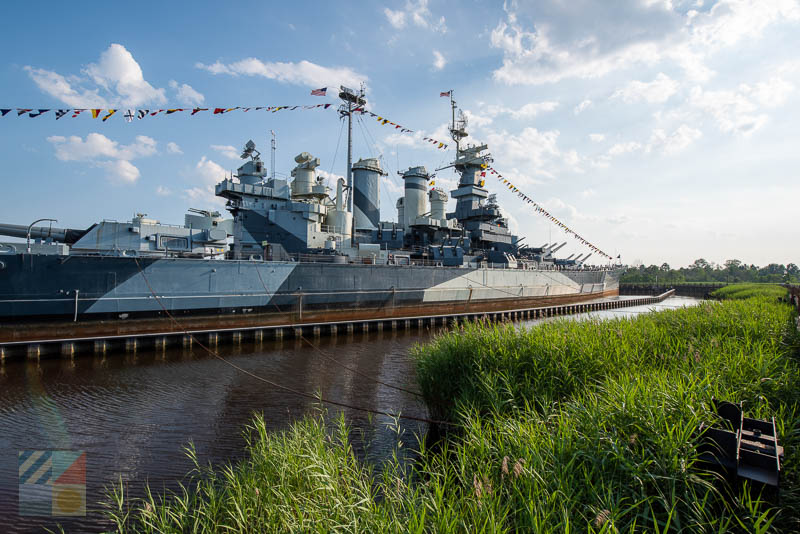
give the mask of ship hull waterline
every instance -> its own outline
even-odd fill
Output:
[[[4,256],[5,267],[0,273],[0,344],[27,342],[228,330],[378,320],[396,320],[439,315],[448,316],[527,309],[577,303],[618,294],[619,270],[568,271],[344,264],[196,260],[182,259],[71,257],[64,258],[29,255]]]

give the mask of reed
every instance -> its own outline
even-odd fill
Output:
[[[198,466],[190,483],[179,492],[129,503],[118,489],[112,493],[109,513],[119,532],[331,532],[767,532],[800,530],[800,390],[799,343],[791,308],[770,297],[704,303],[696,307],[609,321],[578,322],[563,320],[523,329],[511,324],[466,325],[414,350],[420,384],[432,413],[457,425],[433,446],[420,439],[414,463],[401,463],[395,455],[378,473],[355,457],[347,424],[340,418],[332,425],[321,415],[311,416],[278,433],[268,433],[258,416],[249,430],[248,459],[217,470]],[[692,434],[701,422],[715,423],[710,398],[744,401],[747,412],[757,417],[775,416],[787,453],[778,500],[767,498],[749,486],[732,487],[696,466]]]
[[[723,299],[736,299],[741,300],[761,296],[779,300],[787,297],[789,293],[785,287],[773,284],[748,284],[737,284],[726,286],[714,291],[711,295],[716,298]]]

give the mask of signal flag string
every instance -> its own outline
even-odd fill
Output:
[[[209,354],[238,371],[251,377],[283,391],[319,402],[335,406],[398,419],[404,419],[444,426],[458,426],[454,423],[450,422],[383,411],[348,404],[326,398],[321,395],[313,395],[275,382],[255,374],[228,360],[201,342],[191,333],[187,330],[172,316],[158,296],[154,291],[137,258],[133,258],[142,277],[150,292],[163,311],[179,330],[188,336]]]
[[[496,175],[497,179],[524,201],[534,207],[535,211],[549,219],[566,233],[571,235],[581,243],[594,252],[612,261],[613,257],[594,245],[563,223],[514,185],[510,181],[488,164],[485,163],[480,166],[484,169],[480,175],[485,178],[487,170],[491,174]]]

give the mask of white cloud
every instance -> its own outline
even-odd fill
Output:
[[[73,87],[73,83],[60,74],[50,71],[27,66],[23,68],[33,80],[40,90],[69,106],[78,108],[83,107],[98,107],[107,108],[109,105],[107,100],[99,95],[99,88],[90,89],[79,87]]]
[[[138,168],[126,160],[111,160],[95,162],[94,165],[106,170],[108,174],[108,177],[115,181],[127,184],[133,184],[140,177],[140,172]]]
[[[198,161],[195,167],[197,174],[202,180],[204,184],[214,186],[225,178],[228,173],[222,166],[204,156]]]
[[[316,173],[318,176],[323,178],[327,182],[328,186],[332,188],[332,196],[335,196],[335,191],[339,177],[344,179],[345,176],[330,172],[317,168]]]
[[[522,185],[534,183],[531,175],[554,177],[553,168],[563,155],[557,145],[559,131],[540,131],[535,128],[526,127],[518,136],[505,131],[491,131],[487,137],[487,141],[498,161],[502,161],[504,165],[521,168],[529,170],[525,176],[520,176],[518,183]]]
[[[407,0],[403,9],[393,10],[385,8],[384,13],[390,25],[396,29],[404,29],[408,23],[410,23],[420,28],[433,30],[442,33],[446,33],[447,29],[444,15],[434,22],[434,17],[428,7],[428,0]]]
[[[434,58],[433,62],[433,66],[435,70],[442,70],[445,66],[447,62],[443,55],[437,50],[434,50],[433,53]]]
[[[396,29],[403,29],[406,24],[406,16],[404,11],[398,10],[392,10],[388,8],[384,8],[384,13],[387,18],[388,22]]]
[[[233,146],[229,145],[211,145],[211,148],[227,158],[235,160],[240,160],[241,153],[238,149]]]
[[[721,131],[728,133],[735,133],[747,136],[751,134],[763,126],[767,120],[767,115],[759,112],[758,106],[743,92],[731,91],[705,91],[698,86],[692,89],[689,102],[691,106],[712,116],[715,120]]]
[[[139,157],[149,156],[156,153],[156,140],[146,136],[137,136],[135,143],[128,145],[122,145],[98,133],[89,133],[85,140],[78,136],[71,136],[67,138],[60,136],[51,136],[46,139],[56,147],[56,157],[63,161],[87,161],[99,158],[109,158],[125,160],[129,160]]]
[[[486,112],[489,117],[493,118],[501,114],[506,114],[516,119],[529,119],[534,118],[544,112],[554,111],[560,104],[556,101],[543,101],[541,102],[531,102],[524,105],[517,109],[494,105],[490,105],[486,107]]]
[[[575,115],[577,115],[581,113],[592,105],[592,101],[587,99],[583,100],[580,104],[576,105],[573,111]]]
[[[748,94],[757,102],[763,106],[769,108],[779,107],[784,104],[795,88],[792,84],[777,76],[774,76],[764,82],[759,82],[753,87],[746,85],[739,86],[743,93]]]
[[[646,149],[647,153],[658,148],[665,154],[672,154],[683,150],[702,136],[702,132],[685,124],[681,124],[673,133],[668,135],[663,129],[655,129],[652,133],[650,141]]]
[[[168,188],[161,185],[158,185],[156,189],[156,194],[159,196],[168,196],[172,194],[172,191]]]
[[[146,136],[137,136],[135,142],[129,145],[122,145],[99,133],[89,133],[85,140],[78,136],[50,136],[46,140],[55,146],[55,157],[62,161],[83,161],[90,162],[93,166],[105,169],[112,181],[124,183],[134,183],[140,175],[139,170],[129,161],[136,158],[149,156],[156,153],[156,140]]]
[[[176,93],[176,98],[181,104],[197,106],[204,102],[205,99],[203,95],[187,84],[179,84],[174,80],[170,80],[169,85]]]
[[[592,133],[589,136],[590,140],[595,143],[604,141],[606,136],[604,134]]]
[[[581,196],[584,198],[588,198],[592,197],[596,195],[596,191],[593,189],[589,188],[581,192]]]
[[[102,52],[97,63],[89,63],[82,71],[82,76],[72,76],[66,77],[54,72],[29,66],[24,68],[39,89],[67,105],[74,107],[112,106],[125,105],[133,107],[148,103],[166,103],[165,90],[155,88],[144,79],[142,69],[130,53],[124,46],[114,43],[106,50]]]
[[[207,71],[213,74],[226,74],[236,76],[259,76],[281,82],[312,87],[335,86],[340,84],[355,87],[360,83],[367,80],[367,76],[358,73],[347,67],[324,67],[305,60],[296,63],[292,62],[264,62],[253,57],[226,64],[219,61],[209,65],[197,62],[196,67]]]
[[[167,150],[168,153],[173,154],[183,154],[181,147],[177,144],[173,142],[168,142],[166,146]]]
[[[637,0],[621,0],[614,3],[581,3],[579,8],[569,2],[510,3],[506,6],[507,16],[491,33],[491,45],[503,51],[503,64],[493,74],[495,79],[509,85],[554,83],[567,78],[597,78],[614,71],[670,60],[683,69],[689,77],[699,80],[708,79],[713,73],[705,64],[706,60],[721,49],[761,36],[770,25],[789,20],[800,20],[800,3],[794,0],[720,0],[705,12],[686,10],[684,4],[670,1],[660,2],[641,2]]]
[[[614,144],[608,151],[608,155],[615,156],[635,151],[642,148],[642,146],[639,142],[631,141],[630,142],[618,143]]]
[[[194,180],[198,185],[188,189],[184,189],[183,194],[185,198],[194,204],[201,207],[224,207],[225,200],[215,195],[215,188],[216,184],[223,180],[228,173],[222,166],[204,156],[195,164],[195,173],[198,180]]]
[[[660,72],[652,82],[643,82],[635,80],[630,81],[627,86],[616,91],[611,98],[620,98],[628,103],[637,102],[642,100],[652,103],[663,103],[676,93],[678,88],[678,83]]]

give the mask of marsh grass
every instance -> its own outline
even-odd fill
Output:
[[[788,289],[782,286],[773,284],[753,284],[745,283],[743,284],[735,284],[723,287],[711,293],[711,296],[720,299],[734,299],[739,300],[757,297],[766,297],[778,300],[785,299],[789,294]]]
[[[190,483],[179,492],[130,503],[118,490],[111,495],[110,513],[120,532],[506,532],[791,532],[800,530],[800,455],[800,381],[797,337],[791,308],[770,297],[704,303],[695,307],[608,321],[580,322],[562,320],[525,329],[508,324],[468,324],[415,349],[419,382],[432,414],[458,425],[433,446],[420,439],[415,463],[405,464],[391,457],[379,474],[358,460],[351,445],[351,431],[341,418],[331,426],[322,415],[311,416],[278,433],[266,432],[263,420],[257,416],[249,431],[248,460],[217,470],[198,466]],[[711,397],[744,402],[749,416],[775,417],[786,453],[779,498],[768,498],[747,485],[731,486],[697,466],[692,436],[700,423],[718,423],[711,409]]]

